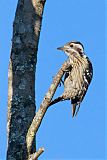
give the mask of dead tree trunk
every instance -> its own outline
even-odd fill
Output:
[[[7,127],[8,131],[8,141],[7,160],[24,160],[28,159],[30,153],[28,153],[27,149],[26,140],[26,136],[31,123],[34,117],[35,113],[35,69],[37,58],[38,43],[40,34],[42,18],[43,11],[44,9],[44,5],[46,0],[19,0],[18,3],[13,26],[13,30],[12,47],[11,51],[9,67],[8,80],[8,123]],[[35,152],[36,146],[35,148],[35,143],[33,142],[31,153]]]

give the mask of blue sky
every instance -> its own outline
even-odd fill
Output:
[[[39,46],[37,67],[36,86],[36,103],[38,108],[52,81],[52,77],[55,75],[62,64],[67,58],[63,52],[59,52],[56,48],[72,40],[76,40],[81,41],[84,45],[85,51],[93,63],[94,73],[93,79],[88,91],[82,104],[79,112],[78,116],[72,119],[71,112],[71,106],[69,101],[57,104],[49,108],[44,118],[39,130],[37,134],[37,148],[44,146],[46,151],[41,155],[40,160],[70,160],[77,159],[81,160],[85,159],[96,160],[106,160],[106,116],[105,109],[106,105],[105,101],[106,97],[105,80],[105,62],[106,64],[105,55],[105,4],[104,0],[88,0],[90,1],[82,0],[47,0],[44,13],[42,29]],[[1,32],[0,41],[0,108],[0,159],[4,160],[6,152],[6,129],[7,107],[7,95],[8,77],[7,79],[9,57],[11,45],[12,31],[12,25],[14,17],[17,1],[15,0],[9,0],[8,2],[1,0],[0,11],[0,34]],[[59,96],[63,91],[63,86],[58,88],[55,97]]]

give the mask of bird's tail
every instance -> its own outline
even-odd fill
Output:
[[[75,103],[73,104],[72,105],[72,117],[76,116],[77,115],[80,108],[80,104]],[[78,109],[77,107],[78,104]]]
[[[75,115],[76,109],[77,104],[75,103],[73,104],[72,105],[72,117],[76,116]]]

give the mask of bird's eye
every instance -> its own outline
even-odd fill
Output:
[[[70,44],[70,47],[73,47],[73,44]]]

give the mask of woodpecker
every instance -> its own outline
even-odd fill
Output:
[[[66,100],[70,100],[72,105],[72,117],[76,116],[79,110],[81,102],[82,102],[86,93],[90,83],[92,79],[93,73],[93,69],[91,61],[89,59],[84,52],[84,47],[82,43],[77,41],[72,41],[67,43],[62,47],[57,48],[57,49],[65,52],[65,53],[68,57],[70,64],[69,68],[65,71],[64,82],[64,91],[62,95],[51,102],[50,105],[52,105],[58,102]]]

